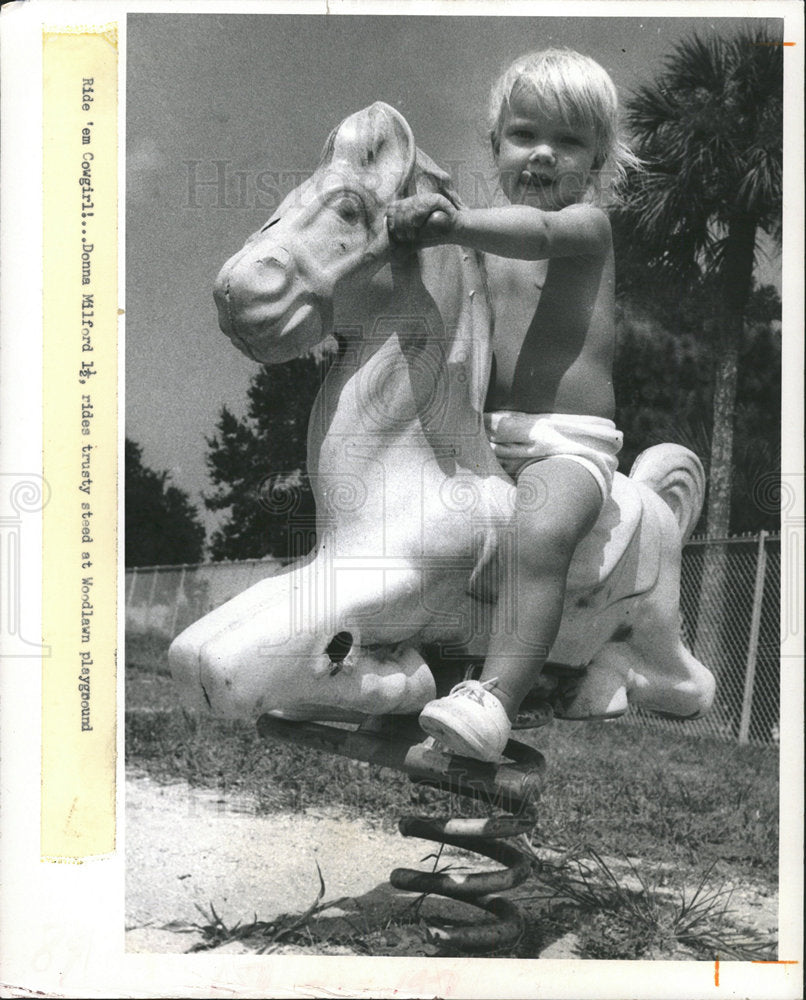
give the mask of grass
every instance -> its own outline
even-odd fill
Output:
[[[166,930],[193,935],[200,939],[188,949],[188,953],[207,951],[238,942],[250,953],[271,954],[283,949],[321,954],[344,954],[368,956],[433,956],[441,953],[439,947],[431,942],[424,922],[412,907],[401,908],[392,916],[370,918],[364,913],[351,911],[354,901],[346,898],[321,902],[326,887],[320,871],[320,889],[316,898],[302,914],[284,914],[271,921],[259,920],[256,913],[250,923],[238,922],[228,927],[211,902],[208,909],[196,907],[202,919],[194,922],[176,921],[164,926]],[[331,917],[328,911],[336,910],[338,915]]]
[[[528,890],[516,899],[526,917],[524,932],[514,948],[487,953],[493,957],[535,958],[550,941],[573,933],[577,957],[604,960],[677,959],[760,961],[775,959],[777,943],[756,931],[736,929],[731,922],[731,891],[722,883],[712,881],[710,869],[691,890],[661,886],[629,860],[614,863],[590,848],[586,857],[565,857],[552,863],[540,862]],[[355,899],[343,898],[323,902],[325,883],[317,864],[320,891],[302,914],[282,914],[272,921],[253,920],[228,926],[210,902],[209,910],[196,906],[203,921],[171,923],[164,928],[198,937],[189,952],[210,950],[238,941],[246,951],[262,954],[285,950],[331,954],[441,956],[462,954],[459,948],[434,939],[428,928],[435,923],[421,912],[429,897],[421,895],[386,913],[371,915],[361,910]],[[447,923],[457,926],[455,917]]]
[[[629,858],[607,859],[590,845],[578,854],[567,855],[555,863],[540,862],[535,878],[537,894],[533,888],[519,899],[520,904],[546,903],[550,923],[553,917],[554,933],[572,931],[577,940],[577,950],[581,958],[628,960],[677,957],[685,952],[696,958],[713,961],[715,957],[745,961],[774,959],[777,942],[757,931],[739,930],[733,925],[731,908],[732,890],[723,878],[715,877],[713,864],[690,889],[679,873],[672,881],[658,868],[640,868]]]
[[[534,735],[549,764],[549,778],[541,803],[541,841],[563,847],[581,843],[596,843],[604,853],[694,864],[700,869],[721,862],[740,872],[777,882],[778,808],[778,763],[775,751],[702,738],[673,736],[619,723],[559,723]]]
[[[319,891],[311,905],[301,914],[291,916],[284,915],[271,922],[259,921],[256,914],[250,924],[237,923],[230,928],[226,925],[211,902],[209,913],[197,905],[199,911],[205,922],[184,923],[180,922],[167,925],[165,929],[170,929],[191,933],[200,932],[202,940],[190,948],[190,952],[210,950],[231,942],[258,938],[260,942],[256,952],[262,954],[274,951],[283,941],[298,939],[300,933],[304,933],[312,916],[326,908],[328,904],[320,905],[326,888],[318,863]]]
[[[537,839],[542,845],[564,851],[593,843],[602,857],[640,857],[647,863],[672,863],[724,877],[749,877],[773,887],[777,884],[778,757],[774,750],[701,738],[682,738],[618,723],[557,723],[532,733],[530,739],[545,755],[549,764],[546,786],[540,803]],[[403,812],[444,812],[444,794],[411,784],[404,774],[284,744],[267,744],[259,739],[252,724],[188,718],[179,707],[167,669],[166,642],[152,636],[127,641],[126,762],[163,782],[184,780],[193,785],[252,796],[259,812],[302,811],[327,804],[391,829]]]

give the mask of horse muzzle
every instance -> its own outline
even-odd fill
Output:
[[[214,293],[221,329],[239,350],[253,360],[263,363],[280,363],[305,354],[329,333],[325,320],[328,311],[322,296],[308,286],[299,273],[292,256],[282,246],[263,247],[248,245],[227,261],[216,279]]]

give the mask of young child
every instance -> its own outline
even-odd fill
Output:
[[[466,680],[445,697],[431,701],[420,714],[420,726],[455,753],[488,761],[499,760],[521,702],[536,680],[559,630],[569,565],[577,545],[594,524],[610,489],[623,437],[613,424],[614,264],[608,216],[595,203],[602,171],[619,172],[634,159],[617,135],[617,92],[608,74],[590,58],[569,50],[546,50],[517,59],[492,88],[490,107],[490,138],[500,186],[510,205],[485,209],[458,209],[439,194],[423,194],[392,204],[386,220],[392,240],[423,246],[449,243],[485,251],[495,317],[493,372],[485,409],[488,436],[502,466],[517,482],[514,547],[504,571],[498,606],[517,624],[493,636],[480,680]]]

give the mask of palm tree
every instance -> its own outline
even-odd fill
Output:
[[[739,357],[760,232],[781,241],[783,65],[781,43],[759,30],[727,38],[695,35],[679,42],[655,80],[639,88],[627,102],[627,120],[634,138],[634,150],[644,163],[644,170],[631,173],[622,189],[622,215],[660,271],[673,275],[686,289],[706,283],[715,290],[715,364],[707,532],[714,537],[725,537],[729,531],[733,453],[733,435]]]
[[[695,292],[713,297],[713,394],[706,531],[712,537],[727,537],[730,521],[734,429],[739,361],[760,233],[765,232],[780,241],[782,184],[783,61],[780,43],[762,31],[740,33],[730,38],[691,36],[678,44],[654,81],[639,88],[627,103],[627,117],[634,139],[634,151],[644,162],[645,170],[631,173],[622,193],[624,208],[619,222],[626,225],[660,276],[671,276],[683,296]],[[731,638],[736,608],[728,599],[727,552],[722,545],[706,547],[694,645],[698,656],[715,670],[724,692],[737,682],[740,663],[732,653]]]

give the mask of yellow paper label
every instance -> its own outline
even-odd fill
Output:
[[[117,497],[117,165],[117,31],[109,24],[43,31],[43,471],[52,497],[43,512],[43,642],[52,653],[43,659],[42,692],[41,856],[48,859],[74,860],[115,850]]]

